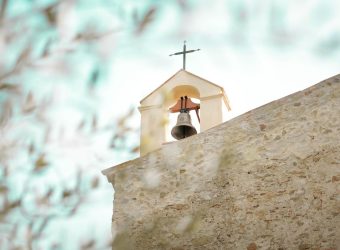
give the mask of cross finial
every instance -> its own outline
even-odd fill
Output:
[[[177,52],[169,55],[169,56],[178,55],[183,55],[183,68],[185,71],[186,67],[186,55],[187,53],[191,53],[197,51],[201,50],[200,49],[192,50],[186,50],[186,40],[184,40],[183,51],[181,52]]]

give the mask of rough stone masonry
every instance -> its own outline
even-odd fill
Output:
[[[340,249],[340,195],[340,74],[311,87],[253,110],[212,129],[180,141],[164,145],[161,149],[134,160],[103,171],[113,186],[115,191],[112,225],[114,238],[113,249],[258,249],[319,249]]]

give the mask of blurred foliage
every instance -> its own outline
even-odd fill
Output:
[[[133,108],[119,118],[105,119],[101,116],[98,93],[101,86],[105,84],[106,65],[114,56],[117,34],[122,31],[126,32],[128,39],[139,39],[153,27],[171,3],[181,15],[175,23],[180,26],[186,15],[193,17],[194,1],[185,0],[167,1],[146,0],[142,1],[131,1],[105,0],[100,1],[80,0],[2,0],[0,7],[0,71],[0,237],[0,249],[60,249],[66,247],[61,236],[56,243],[47,236],[53,233],[50,225],[60,218],[71,218],[88,202],[87,198],[93,190],[101,188],[103,178],[96,172],[85,170],[84,166],[89,153],[97,160],[96,164],[100,167],[102,155],[90,152],[99,144],[105,146],[109,152],[125,151],[135,156],[140,148],[130,143],[131,138],[138,137],[135,127],[130,125],[135,113]],[[229,14],[226,18],[231,26],[227,32],[233,35],[223,37],[236,43],[247,40],[251,21],[257,19],[258,15],[253,13],[247,1],[225,0],[223,5]],[[288,25],[286,18],[288,10],[274,0],[266,17],[269,36],[277,44],[283,41],[292,41],[292,37],[298,37],[299,29]],[[340,46],[338,33],[320,37],[316,46],[320,51],[329,52]],[[110,243],[90,239],[79,244],[80,249],[101,249],[110,248]],[[189,34],[188,27],[183,25],[184,35]],[[124,237],[118,237],[116,243],[125,241]],[[260,5],[253,9],[259,11]],[[304,20],[308,20],[313,17],[308,16]],[[106,140],[99,139],[104,135]],[[85,149],[79,153],[80,147]]]
[[[101,78],[102,65],[97,63],[103,60],[102,55],[96,51],[83,49],[89,47],[114,33],[113,29],[100,30],[94,23],[84,29],[74,30],[64,23],[74,20],[68,16],[86,1],[18,1],[2,0],[0,12],[0,50],[2,57],[0,72],[0,164],[1,168],[0,183],[0,249],[54,249],[69,248],[62,238],[55,237],[51,241],[48,235],[56,233],[50,228],[56,219],[73,217],[81,206],[85,206],[91,191],[102,187],[100,172],[87,171],[78,165],[63,166],[63,159],[56,156],[55,151],[65,146],[65,141],[71,142],[63,133],[72,126],[72,117],[55,112],[63,103],[56,97],[55,86],[67,83],[68,91],[74,91],[72,85],[81,84],[75,88],[80,99],[96,99],[96,89]],[[129,136],[136,136],[136,129],[127,124],[134,114],[133,109],[117,120],[112,120],[107,124],[99,123],[98,105],[90,102],[90,109],[77,109],[79,122],[71,128],[72,134],[83,141],[93,141],[102,133],[111,134],[111,142],[107,144],[108,150],[121,150],[130,151],[136,154],[140,148],[125,143]],[[93,65],[87,76],[77,81],[79,65],[71,63],[75,54],[80,57],[91,54]],[[104,249],[111,248],[110,239],[103,243],[94,238],[79,244],[80,249]],[[143,18],[136,23],[136,33],[141,34],[152,20],[155,9],[153,6]],[[40,78],[50,81],[42,86]],[[66,103],[66,108],[74,109],[73,104]],[[62,120],[61,124],[55,124],[55,117]],[[83,164],[82,159],[74,159],[79,165]],[[53,80],[57,77],[63,82]],[[98,160],[98,167],[102,163]]]

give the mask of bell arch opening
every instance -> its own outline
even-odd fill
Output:
[[[168,112],[168,122],[166,128],[166,142],[176,141],[176,139],[171,135],[171,131],[174,126],[176,126],[179,113],[170,113],[169,108],[176,104],[180,98],[186,96],[190,98],[194,103],[196,103],[200,104],[200,93],[197,88],[194,87],[190,85],[181,85],[174,87],[170,92],[170,94],[167,103],[165,103],[164,107]],[[189,113],[191,118],[191,122],[192,124],[195,128],[198,134],[200,131],[200,123],[194,110],[191,110]]]
[[[198,89],[190,85],[179,85],[170,90],[169,94],[167,96],[166,100],[164,104],[165,108],[168,108],[175,104],[180,98],[182,96],[188,96],[189,98],[200,99],[200,93]]]

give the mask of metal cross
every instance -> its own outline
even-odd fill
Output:
[[[182,52],[178,52],[168,55],[171,56],[175,55],[179,55],[183,54],[183,68],[185,71],[186,65],[186,55],[187,53],[191,53],[197,51],[201,50],[200,49],[192,50],[186,50],[186,41],[184,41],[183,50]]]

